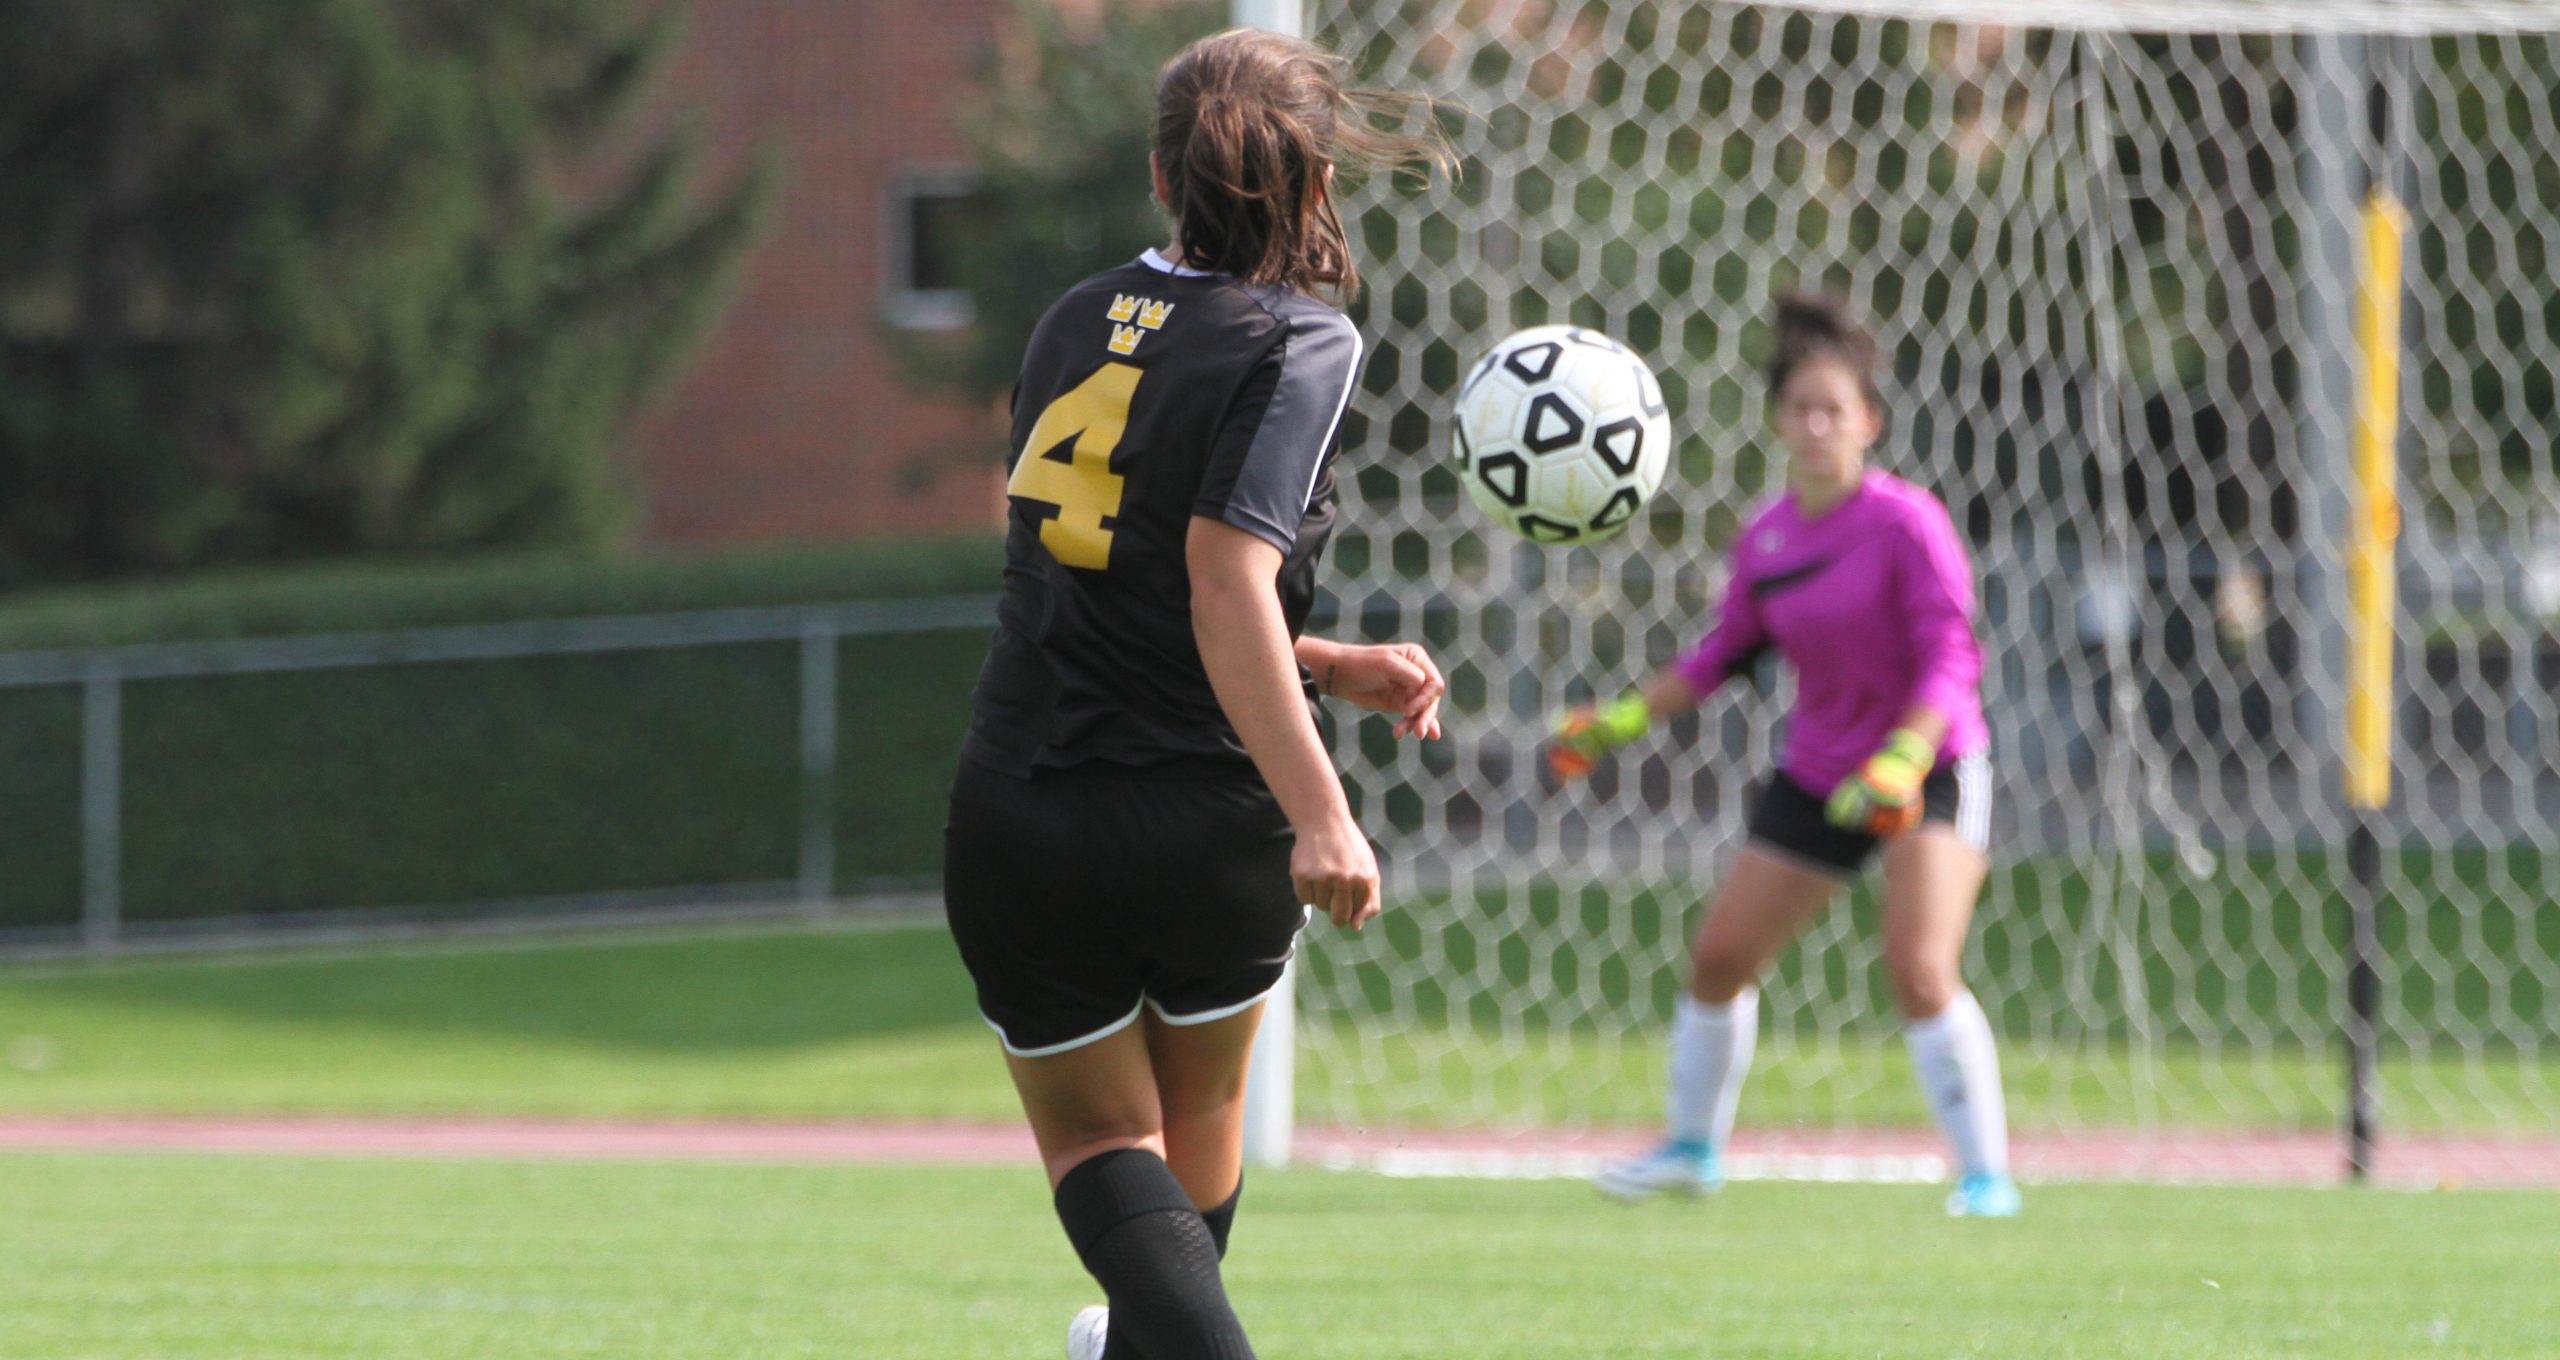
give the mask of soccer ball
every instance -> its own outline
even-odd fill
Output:
[[[1564,324],[1523,329],[1500,342],[1472,368],[1458,392],[1453,455],[1457,472],[1476,504],[1499,524],[1536,542],[1562,545],[1602,540],[1626,527],[1658,486],[1669,464],[1671,440],[1666,406],[1654,373],[1635,352],[1601,332]]]

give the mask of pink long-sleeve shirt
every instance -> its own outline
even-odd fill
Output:
[[[1733,569],[1716,621],[1706,638],[1674,664],[1678,672],[1703,698],[1772,646],[1793,666],[1798,686],[1780,769],[1803,788],[1821,797],[1876,752],[1911,707],[1927,707],[1947,720],[1938,760],[1942,767],[1987,745],[1979,692],[1982,658],[1973,627],[1975,596],[1969,560],[1946,510],[1932,494],[1882,471],[1869,470],[1848,498],[1818,519],[1803,518],[1792,495],[1780,497],[1755,516],[1735,546]]]

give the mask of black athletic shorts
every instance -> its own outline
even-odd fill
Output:
[[[1825,818],[1825,801],[1781,772],[1773,772],[1758,795],[1747,822],[1748,843],[1813,872],[1843,880],[1861,873],[1881,843],[1872,835],[1835,826]],[[1977,751],[1932,771],[1922,784],[1923,821],[1950,824],[1975,850],[1987,850],[1990,806],[1990,775],[1987,756]]]
[[[1145,1007],[1173,1025],[1203,1023],[1245,1011],[1275,988],[1307,917],[1288,873],[1294,835],[1275,798],[1258,777],[1151,777],[1123,766],[1048,770],[1020,779],[964,759],[954,783],[946,832],[945,895],[948,922],[977,988],[980,1011],[1016,1056],[1040,1056],[1080,1047],[1127,1027]]]

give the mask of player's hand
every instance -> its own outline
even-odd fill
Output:
[[[1291,854],[1290,871],[1299,900],[1326,914],[1338,926],[1358,930],[1381,910],[1381,876],[1373,849],[1346,814],[1331,824],[1299,831]]]
[[[1826,805],[1826,818],[1833,825],[1887,839],[1908,830],[1919,821],[1922,811],[1921,786],[1935,760],[1935,746],[1909,729],[1895,729],[1884,747],[1838,785]]]
[[[1589,774],[1600,757],[1638,739],[1653,720],[1650,705],[1641,693],[1631,692],[1605,704],[1576,706],[1556,716],[1544,753],[1549,771],[1560,784]]]
[[[1399,715],[1392,735],[1436,739],[1443,735],[1436,709],[1448,686],[1443,676],[1422,645],[1407,642],[1382,645],[1343,645],[1316,675],[1320,692],[1371,710]]]

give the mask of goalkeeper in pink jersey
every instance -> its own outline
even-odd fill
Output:
[[[1989,786],[1970,562],[1945,508],[1928,492],[1866,464],[1884,427],[1875,342],[1832,301],[1788,298],[1779,302],[1777,355],[1770,369],[1773,423],[1789,452],[1787,490],[1744,528],[1717,621],[1703,642],[1623,698],[1560,719],[1547,753],[1555,774],[1572,779],[1667,715],[1690,710],[1772,647],[1793,666],[1797,687],[1782,760],[1756,798],[1746,838],[1700,927],[1670,1038],[1668,1139],[1650,1154],[1599,1172],[1597,1186],[1621,1198],[1715,1189],[1757,1030],[1759,975],[1777,953],[1882,851],[1884,959],[1920,1084],[1961,1170],[1950,1213],[2007,1217],[2020,1206],[2007,1166],[2005,1116],[1993,1036],[1985,1014],[1959,978],[1960,953],[1986,869]]]

